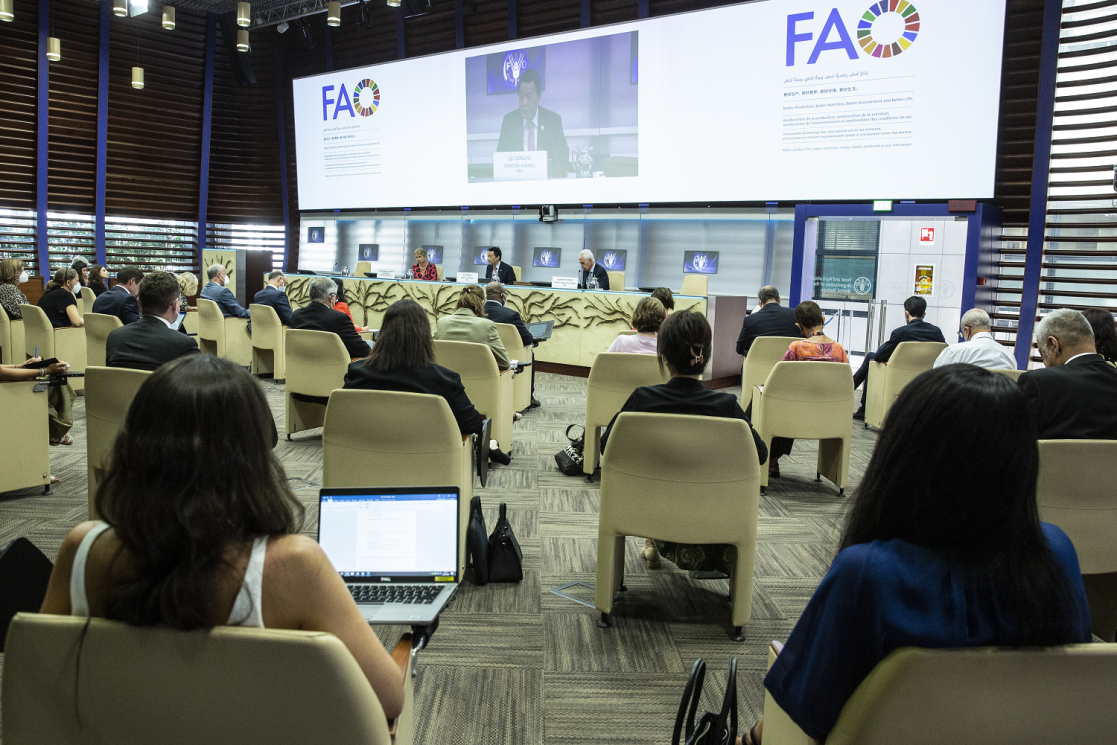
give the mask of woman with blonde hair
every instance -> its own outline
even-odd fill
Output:
[[[637,305],[632,317],[632,327],[637,334],[622,334],[617,336],[608,349],[607,353],[624,353],[657,354],[657,337],[659,329],[667,317],[667,313],[661,301],[654,297],[644,297]]]
[[[495,323],[487,318],[484,308],[485,292],[478,285],[467,285],[460,293],[455,313],[439,319],[434,336],[435,340],[461,341],[485,344],[490,347],[500,370],[506,369],[511,365],[506,350],[500,339]]]
[[[18,285],[28,281],[29,277],[22,260],[9,258],[0,260],[0,305],[11,320],[21,320],[22,316],[19,305],[28,303],[26,296],[19,290]]]
[[[425,248],[420,247],[414,251],[414,255],[416,262],[411,268],[412,278],[417,280],[434,281],[438,281],[437,267],[428,261],[428,256]]]

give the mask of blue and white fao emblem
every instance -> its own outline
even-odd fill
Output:
[[[868,278],[863,276],[856,279],[853,284],[854,293],[863,295],[870,294],[872,287],[872,281]]]
[[[528,68],[525,51],[512,51],[505,56],[503,66],[503,73],[505,81],[513,88],[517,87],[519,78],[523,71]]]

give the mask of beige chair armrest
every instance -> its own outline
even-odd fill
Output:
[[[769,692],[765,689],[764,693],[763,726],[762,742],[766,745],[819,745],[818,741],[806,735],[776,703]],[[783,643],[773,640],[769,649],[768,667],[770,668],[783,648]]]

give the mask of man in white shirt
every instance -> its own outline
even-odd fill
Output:
[[[1009,349],[995,340],[991,333],[991,319],[984,310],[974,308],[968,311],[962,316],[960,333],[965,342],[950,346],[939,355],[934,364],[935,368],[950,364],[966,363],[987,369],[1017,369],[1016,361]]]

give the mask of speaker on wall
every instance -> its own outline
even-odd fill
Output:
[[[252,86],[256,84],[251,59],[251,54],[238,51],[237,46],[237,33],[240,28],[237,23],[237,12],[230,12],[219,14],[218,19],[224,44],[235,76],[239,85],[244,86]]]
[[[21,537],[0,548],[0,653],[4,652],[4,644],[11,621],[15,614],[21,612],[38,612],[44,600],[53,566],[50,560],[29,540]]]

